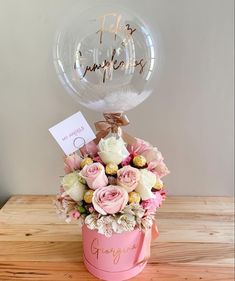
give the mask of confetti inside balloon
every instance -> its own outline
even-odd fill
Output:
[[[54,49],[54,59],[58,75],[62,83],[69,93],[73,95],[79,103],[91,109],[103,112],[113,112],[130,110],[145,100],[152,92],[152,86],[153,74],[156,67],[157,58],[156,49],[153,38],[147,26],[134,14],[113,5],[107,6],[100,5],[92,8],[80,14],[73,11],[70,15],[67,15],[67,19],[57,34]]]

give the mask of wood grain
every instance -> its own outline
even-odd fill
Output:
[[[63,263],[63,267],[59,262],[42,262],[38,263],[30,262],[16,262],[12,263],[0,263],[0,281],[19,280],[29,281],[33,280],[42,281],[91,281],[98,280],[89,274],[82,263]],[[196,281],[233,281],[233,269],[228,267],[206,266],[171,265],[151,264],[150,262],[143,272],[131,280],[134,281]]]
[[[175,263],[192,264],[215,265],[233,265],[233,245],[229,244],[210,243],[209,245],[202,243],[164,243],[156,242],[152,244],[151,252],[152,254],[149,262],[160,263]],[[1,245],[0,262],[5,261],[59,261],[82,262],[82,242],[45,242],[34,241],[32,242],[28,242],[26,247],[25,241],[20,241],[18,242],[8,242],[0,244]],[[16,257],[16,252],[17,254],[17,260]]]
[[[167,219],[158,218],[158,227],[162,230],[157,242],[193,242],[206,243],[209,239],[211,243],[233,243],[234,238],[231,230],[233,226],[233,222],[228,222],[224,221],[222,222],[210,221],[208,218],[204,217],[204,219],[184,219],[186,218],[178,219],[171,218]],[[79,225],[75,224],[67,225],[60,224],[56,225],[52,224],[51,225],[45,224],[24,224],[22,225],[2,224],[0,231],[0,243],[3,241],[47,241],[53,237],[53,241],[81,241]],[[192,220],[194,221],[192,225]]]
[[[141,280],[162,281],[171,280],[175,281],[186,280],[223,280],[230,281],[234,280],[233,268],[234,260],[234,217],[233,213],[234,205],[234,198],[224,197],[169,197],[157,215],[158,226],[160,231],[160,236],[151,246],[152,255],[144,272],[132,280]],[[12,196],[7,203],[0,211],[0,281],[14,280],[33,280],[37,281],[44,280],[78,280],[85,281],[97,280],[88,273],[82,263],[82,243],[79,225],[75,223],[67,224],[58,218],[52,204],[54,196],[22,196]]]

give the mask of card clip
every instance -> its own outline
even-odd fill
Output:
[[[82,147],[86,145],[86,142],[84,138],[80,137],[77,137],[73,140],[73,144],[75,148],[80,149]]]

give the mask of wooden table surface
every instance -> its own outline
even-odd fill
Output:
[[[185,280],[230,281],[234,280],[233,267],[234,262],[233,235],[233,199],[226,197],[169,197],[158,213],[157,218],[160,236],[152,245],[152,255],[146,268],[143,272],[131,280],[142,281],[174,281]],[[99,280],[89,275],[82,262],[82,245],[78,224],[67,224],[58,218],[52,205],[53,196],[13,196],[0,211],[0,281],[12,280],[59,281],[66,280],[75,281],[86,281]]]

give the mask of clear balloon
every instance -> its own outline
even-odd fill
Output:
[[[54,59],[57,73],[62,83],[69,93],[73,95],[79,103],[91,109],[103,112],[109,112],[126,111],[135,107],[146,99],[152,93],[152,84],[151,82],[156,65],[157,56],[153,38],[146,25],[133,13],[112,5],[113,6],[96,6],[84,12],[80,15],[73,11],[67,18],[67,19],[57,34],[54,49]]]

